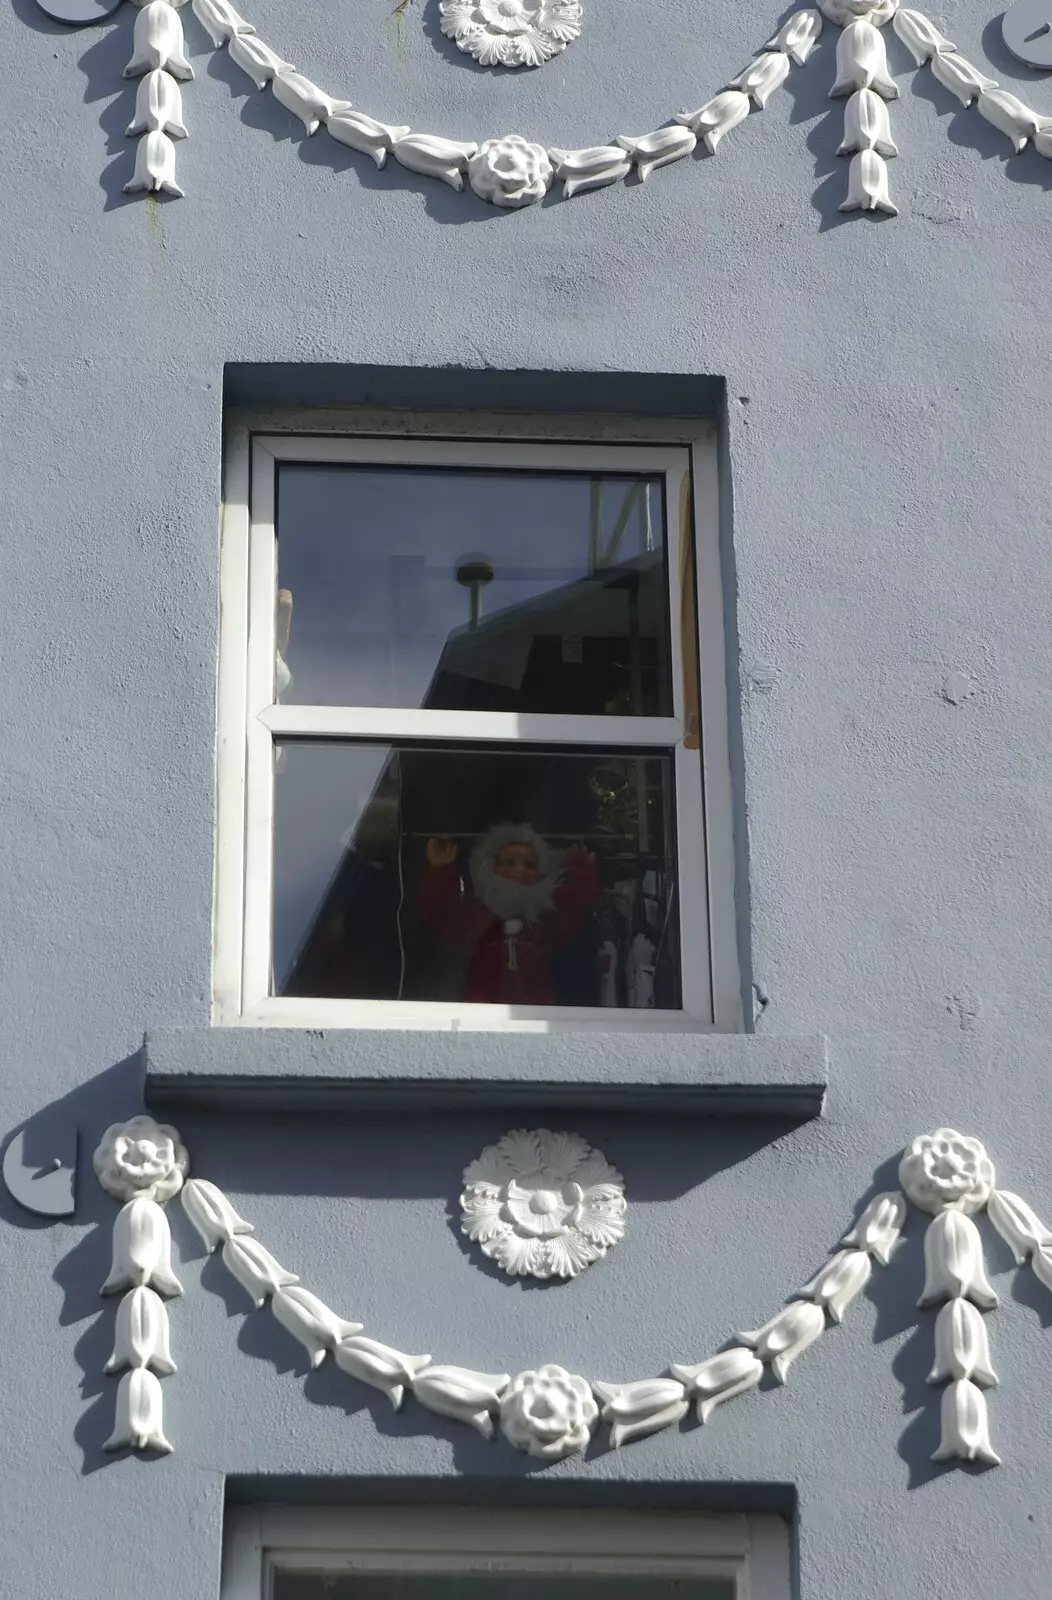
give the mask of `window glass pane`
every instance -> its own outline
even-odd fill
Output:
[[[273,970],[276,994],[535,1005],[679,1007],[680,997],[672,753],[595,749],[584,755],[525,746],[498,749],[456,744],[428,748],[331,741],[291,741],[278,746],[275,765]]]
[[[643,476],[283,464],[278,477],[278,695],[286,703],[604,715],[670,715],[672,708],[662,478]]]
[[[574,1577],[495,1574],[461,1574],[446,1576],[410,1575],[337,1574],[282,1571],[278,1569],[273,1576],[272,1600],[735,1600],[735,1580],[691,1577]]]

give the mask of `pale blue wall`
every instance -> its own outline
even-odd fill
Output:
[[[635,1204],[627,1241],[576,1286],[527,1292],[479,1271],[445,1221],[462,1163],[507,1125],[505,1113],[337,1131],[186,1120],[199,1170],[239,1193],[262,1238],[319,1292],[403,1347],[491,1369],[543,1358],[616,1380],[700,1357],[774,1310],[831,1248],[877,1171],[911,1134],[947,1120],[986,1136],[1006,1182],[1048,1213],[1052,703],[1048,622],[1052,324],[1047,313],[1050,163],[1006,156],[1007,141],[890,51],[905,91],[893,114],[898,221],[841,220],[840,108],[828,105],[833,29],[810,65],[708,160],[572,202],[505,216],[397,168],[385,173],[300,126],[219,56],[184,11],[198,81],[187,87],[178,204],[127,203],[131,7],[93,33],[53,28],[28,0],[0,11],[5,151],[0,242],[4,740],[0,853],[0,1128],[73,1091],[85,1143],[138,1099],[134,1053],[144,1028],[206,1024],[209,998],[217,534],[224,362],[305,362],[710,374],[727,381],[751,870],[752,962],[766,995],[765,1034],[830,1035],[833,1085],[827,1118],[782,1135],[593,1116],[583,1128],[624,1168]],[[161,1464],[101,1457],[114,1389],[101,1377],[112,1313],[97,1314],[112,1207],[85,1174],[73,1223],[35,1227],[4,1197],[0,1238],[0,1494],[5,1592],[24,1600],[144,1593],[154,1600],[215,1600],[224,1473],[522,1480],[526,1459],[323,1374],[303,1382],[289,1342],[195,1259],[171,1319],[179,1374],[164,1386],[176,1456]],[[995,1254],[1006,1306],[990,1323],[1001,1387],[991,1402],[1000,1471],[929,1475],[937,1398],[924,1387],[931,1323],[912,1337],[920,1229],[867,1301],[801,1361],[786,1390],[736,1402],[710,1425],[554,1469],[550,1482],[797,1485],[802,1600],[964,1594],[1043,1600],[1049,1590],[1052,1296],[1012,1290]],[[766,37],[777,10],[676,0],[644,7],[589,0],[586,36],[558,62],[527,78],[484,75],[436,38],[433,0],[415,0],[394,20],[391,0],[245,0],[264,38],[367,111],[451,135],[517,129],[568,146],[644,129],[707,97]],[[959,45],[1019,88],[985,6],[964,0],[947,20]],[[960,706],[941,694],[954,670],[975,684]],[[1021,89],[1052,113],[1052,81]]]

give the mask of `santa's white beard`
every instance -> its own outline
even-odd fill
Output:
[[[472,885],[476,896],[483,906],[504,922],[517,918],[528,924],[535,924],[554,910],[554,890],[562,874],[556,873],[539,879],[535,884],[527,885],[506,878],[495,871],[491,859],[472,863]]]

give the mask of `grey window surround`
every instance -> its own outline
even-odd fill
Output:
[[[468,1102],[474,1105],[609,1109],[710,1116],[814,1118],[821,1115],[828,1081],[828,1043],[824,1036],[733,1035],[683,1030],[513,1032],[339,1029],[286,1029],[241,1027],[150,1030],[144,1040],[145,1099],[152,1111],[170,1113],[190,1107],[229,1110],[454,1110]]]

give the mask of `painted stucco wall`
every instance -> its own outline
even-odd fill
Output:
[[[128,203],[131,6],[94,31],[68,32],[17,0],[0,10],[4,147],[0,243],[4,730],[0,790],[0,1129],[68,1096],[86,1156],[103,1125],[137,1106],[136,1050],[144,1028],[206,1025],[209,1013],[218,503],[224,362],[708,374],[726,381],[750,869],[751,949],[766,1035],[829,1035],[833,1080],[826,1119],[791,1129],[594,1115],[583,1128],[625,1171],[633,1207],[627,1241],[575,1286],[533,1290],[500,1282],[463,1251],[448,1218],[462,1164],[508,1125],[505,1113],[344,1127],[184,1119],[198,1169],[241,1197],[261,1236],[312,1288],[401,1347],[493,1371],[547,1359],[616,1380],[702,1357],[769,1314],[812,1272],[908,1136],[946,1121],[985,1136],[1007,1184],[1051,1211],[1048,952],[1052,862],[1052,661],[1048,625],[1052,336],[1047,291],[1052,163],[1023,155],[889,47],[904,93],[894,108],[896,221],[841,218],[840,108],[827,103],[835,35],[718,154],[584,199],[507,214],[314,138],[219,55],[184,11],[197,80],[186,88],[180,203]],[[140,1594],[159,1600],[216,1600],[224,1474],[412,1480],[463,1478],[463,1495],[507,1493],[537,1471],[511,1450],[323,1373],[305,1380],[296,1348],[227,1284],[174,1219],[187,1294],[171,1311],[178,1375],[164,1386],[175,1456],[161,1463],[103,1457],[114,1384],[101,1378],[113,1313],[98,1310],[113,1208],[83,1170],[75,1219],[45,1227],[0,1197],[0,1521],[4,1591],[23,1600]],[[1010,1287],[1004,1250],[992,1252],[1005,1307],[990,1322],[1001,1387],[991,1402],[998,1471],[934,1473],[937,1397],[926,1388],[931,1319],[914,1334],[921,1229],[915,1216],[908,1244],[865,1301],[794,1368],[788,1388],[735,1402],[709,1425],[548,1470],[548,1482],[696,1493],[731,1482],[795,1485],[800,1501],[800,1600],[961,1594],[1043,1600],[1052,1563],[1051,1295]],[[569,147],[646,129],[711,95],[773,30],[778,8],[589,0],[585,37],[533,76],[486,75],[440,40],[433,1],[250,2],[251,19],[274,47],[373,114],[455,136],[514,129]],[[955,42],[1018,90],[989,8],[963,0],[944,19]],[[1052,81],[1019,90],[1051,113]]]

